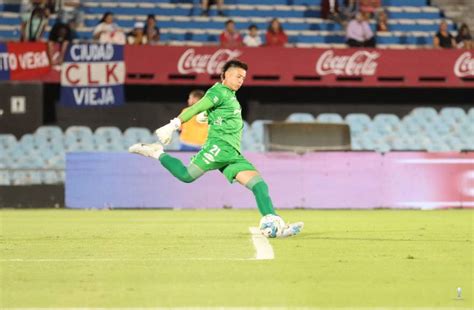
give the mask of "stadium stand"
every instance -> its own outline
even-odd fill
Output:
[[[119,0],[117,1],[83,1],[84,25],[77,29],[79,40],[91,40],[94,27],[98,24],[103,13],[110,11],[114,13],[116,21],[125,31],[130,31],[136,21],[144,21],[148,14],[155,14],[161,34],[161,43],[171,45],[208,45],[217,44],[225,22],[229,17],[234,20],[239,31],[245,31],[250,24],[256,24],[260,30],[260,34],[263,41],[269,20],[275,17],[279,18],[289,38],[288,46],[305,47],[345,47],[345,33],[343,27],[338,23],[320,18],[320,7],[314,5],[318,1],[298,0],[293,1],[281,0],[256,2],[251,0],[226,1],[225,10],[226,17],[218,16],[215,7],[211,9],[209,17],[201,16],[199,1],[184,1],[160,0],[143,2]],[[431,46],[433,37],[442,18],[442,13],[439,8],[428,5],[427,0],[384,0],[383,4],[389,18],[389,32],[377,32],[377,45],[381,47],[396,48]],[[19,38],[20,20],[19,5],[9,5],[0,12],[0,38],[4,40],[15,40]],[[46,32],[50,31],[55,19],[54,14],[50,19]],[[448,21],[450,31],[454,31],[456,26],[452,21]],[[375,30],[375,21],[371,20],[371,27]]]
[[[148,14],[154,14],[160,29],[160,44],[197,46],[204,45],[217,45],[226,20],[233,18],[238,30],[244,32],[252,23],[258,26],[263,41],[270,18],[279,18],[289,38],[289,47],[345,47],[345,33],[342,25],[333,21],[321,19],[319,1],[299,0],[225,0],[225,16],[218,16],[215,6],[211,7],[209,17],[201,15],[200,0],[174,0],[116,1],[88,0],[82,2],[83,24],[77,30],[80,41],[92,39],[92,32],[104,13],[110,11],[114,13],[116,21],[125,31],[130,31],[137,21],[144,21]],[[293,113],[287,117],[286,122],[346,123],[350,126],[352,149],[358,151],[421,151],[436,152],[474,150],[474,107],[467,112],[461,108],[451,107],[443,108],[439,112],[432,107],[416,108],[409,114],[401,118],[394,114],[378,114],[373,119],[367,114],[357,113],[345,115],[334,113],[324,113],[317,115],[306,113]],[[56,184],[64,181],[65,152],[84,151],[124,152],[133,143],[157,141],[148,128],[130,127],[123,132],[117,127],[99,127],[94,131],[84,126],[71,126],[64,131],[58,126],[41,126],[33,133],[23,135],[19,140],[10,134],[0,134],[0,185],[45,184]],[[431,6],[427,0],[382,0],[389,19],[389,32],[377,32],[377,46],[383,48],[414,48],[430,46],[444,14],[438,7]],[[19,40],[21,8],[17,1],[0,3],[0,40]],[[243,151],[264,152],[264,125],[271,120],[256,120],[252,124],[244,123],[242,146]],[[173,141],[165,150],[171,151],[179,149],[179,138],[176,132]],[[53,14],[49,20],[46,37],[57,17]],[[449,30],[455,35],[456,25],[448,19]],[[375,21],[371,20],[371,26],[375,31]]]

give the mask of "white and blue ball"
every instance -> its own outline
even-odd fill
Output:
[[[285,224],[282,218],[276,215],[269,214],[262,217],[260,221],[259,228],[261,232],[265,237],[270,238],[274,238],[280,235],[281,235],[282,232],[285,226]]]

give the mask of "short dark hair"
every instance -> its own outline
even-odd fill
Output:
[[[199,89],[195,89],[190,92],[190,95],[199,99],[203,98],[204,96],[204,91]]]
[[[458,32],[462,34],[462,32],[465,28],[468,32],[469,33],[470,31],[468,25],[465,23],[461,24],[461,25]]]
[[[255,24],[251,24],[248,28],[248,30],[254,29],[258,29],[258,28]]]
[[[225,22],[225,26],[226,26],[231,23],[236,23],[231,19],[230,19]]]
[[[233,59],[228,61],[224,64],[224,65],[222,69],[222,75],[228,70],[231,68],[235,67],[237,68],[241,68],[247,71],[248,69],[248,65],[245,63],[237,59]]]

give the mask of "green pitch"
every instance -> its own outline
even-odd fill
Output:
[[[23,307],[317,307],[420,307],[431,308],[452,307],[473,308],[473,210],[413,211],[282,211],[281,215],[289,221],[304,220],[305,228],[301,235],[293,238],[270,240],[276,257],[272,260],[256,260],[249,227],[257,225],[259,218],[257,210],[236,210],[178,211],[164,210],[146,211],[0,210],[1,237],[0,242],[0,308]],[[456,290],[462,287],[462,296],[458,300]]]

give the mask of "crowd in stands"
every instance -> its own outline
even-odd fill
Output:
[[[370,19],[375,19],[376,23],[376,32],[390,32],[388,20],[388,16],[381,4],[381,0],[344,0],[342,5],[339,0],[321,0],[321,16],[326,19],[331,19],[345,26],[346,30],[347,45],[350,47],[375,47],[375,34],[372,30],[369,23]],[[447,21],[442,21],[439,26],[439,30],[433,39],[433,48],[464,48],[469,49],[474,47],[474,45],[470,31],[466,24],[462,24],[459,30],[458,34],[455,39],[449,32]]]
[[[61,63],[63,53],[68,43],[77,38],[76,29],[82,23],[81,6],[80,0],[32,0],[31,5],[22,16],[20,41],[40,41],[45,31],[51,14],[55,13],[56,19],[48,38],[50,55],[53,63]],[[321,12],[321,17],[333,21],[342,25],[346,32],[346,44],[350,47],[375,47],[377,33],[390,31],[387,13],[382,5],[381,0],[320,0]],[[122,44],[157,44],[160,40],[160,31],[154,15],[148,15],[145,22],[137,21],[134,25],[133,30],[127,33],[115,22],[113,12],[106,12],[93,31],[93,38],[96,42]],[[278,19],[274,18],[269,21],[265,36],[261,36],[261,32],[256,25],[250,25],[244,36],[241,29],[237,29],[235,22],[229,17],[219,38],[221,46],[230,48],[244,46],[254,47],[263,46],[284,46],[288,41],[288,37]],[[474,44],[468,26],[464,24],[460,26],[457,36],[455,37],[449,32],[447,23],[444,21],[439,24],[439,30],[433,38],[433,48],[473,48]],[[226,16],[224,0],[201,0],[201,16],[208,16],[211,5],[216,5],[218,16]],[[375,28],[371,27],[371,20],[375,20]]]

